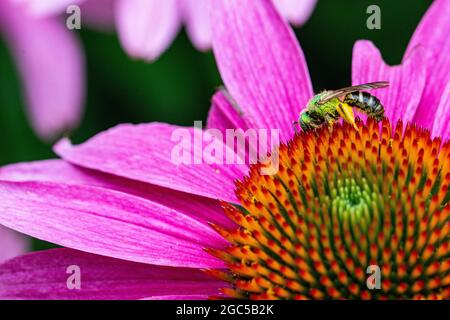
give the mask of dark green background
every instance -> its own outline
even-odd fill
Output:
[[[84,28],[80,33],[87,59],[87,92],[86,111],[81,127],[70,135],[75,142],[80,142],[105,129],[123,122],[145,122],[158,121],[192,126],[194,120],[205,119],[210,105],[210,98],[221,82],[212,53],[198,52],[193,48],[183,30],[168,51],[152,64],[131,60],[122,50],[115,35],[95,32]],[[350,84],[351,55],[354,42],[359,39],[371,39],[381,51],[386,61],[391,64],[398,64],[410,38],[422,16],[432,1],[428,0],[379,1],[373,0],[320,0],[311,18],[303,27],[295,29],[308,63],[315,90],[343,87]],[[42,143],[32,132],[26,119],[19,78],[5,42],[0,41],[0,165],[22,161],[27,161],[54,157],[50,144]],[[373,3],[381,7],[381,30],[370,30],[366,28],[366,8]],[[47,244],[35,240],[35,249],[46,248]]]

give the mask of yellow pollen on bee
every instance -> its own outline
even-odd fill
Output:
[[[356,126],[354,111],[353,113],[353,108],[349,105],[343,102],[341,102],[337,108],[338,109],[336,109],[338,113],[347,123],[351,124],[353,128],[357,131],[359,131],[359,129],[357,125]]]

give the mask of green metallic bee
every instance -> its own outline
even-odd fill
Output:
[[[298,121],[294,121],[294,126],[299,125],[303,131],[313,130],[324,125],[332,126],[340,118],[342,118],[353,126],[357,130],[354,113],[352,108],[354,107],[377,120],[382,120],[384,117],[384,108],[378,98],[366,92],[361,91],[389,87],[389,82],[382,81],[358,85],[344,88],[336,90],[324,91],[314,96],[309,102],[305,110],[300,113]]]

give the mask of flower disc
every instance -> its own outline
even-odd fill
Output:
[[[226,262],[229,270],[209,270],[208,272],[231,283],[223,291],[228,297],[259,299],[383,299],[450,298],[450,261],[449,238],[450,216],[450,142],[443,143],[439,138],[431,139],[429,132],[409,124],[405,129],[400,121],[393,130],[387,120],[382,124],[368,119],[367,125],[358,122],[359,132],[345,124],[296,135],[287,145],[281,145],[279,149],[279,171],[274,175],[260,175],[261,164],[252,166],[248,177],[237,183],[237,192],[242,208],[223,203],[226,214],[237,224],[236,229],[230,230],[214,225],[215,229],[231,244],[224,250],[207,249],[210,253]]]

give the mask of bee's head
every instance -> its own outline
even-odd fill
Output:
[[[308,111],[305,111],[301,113],[301,114],[298,122],[302,130],[305,131],[311,130],[315,128],[314,122],[310,115]]]
[[[312,106],[316,105],[318,104],[320,99],[323,97],[324,93],[323,92],[321,93],[316,95],[309,101],[309,105]]]

